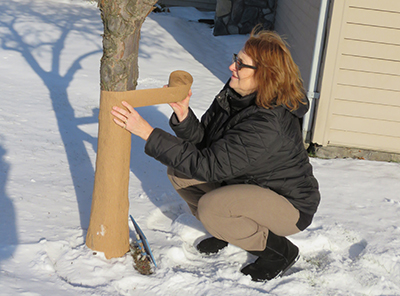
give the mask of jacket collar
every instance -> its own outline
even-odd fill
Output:
[[[222,108],[226,110],[229,113],[236,113],[250,106],[255,104],[256,96],[257,92],[244,96],[242,96],[229,86],[229,81],[228,81],[218,96],[217,99]]]
[[[239,94],[229,86],[230,78],[220,93],[217,97],[217,99],[221,107],[229,113],[236,113],[250,106],[255,104],[256,97],[258,92],[255,92],[246,96],[242,96]],[[291,109],[284,105],[280,106],[284,108],[294,115],[301,118],[306,114],[309,108],[309,100],[305,95],[303,99],[303,104],[300,104],[298,109],[294,110],[289,110]],[[278,105],[273,108],[279,107]]]

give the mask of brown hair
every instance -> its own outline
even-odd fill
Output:
[[[271,31],[261,30],[256,26],[251,33],[250,37],[245,44],[243,50],[253,61],[256,67],[254,77],[257,83],[257,92],[256,105],[266,108],[270,108],[274,105],[285,105],[291,110],[295,110],[299,108],[299,103],[304,104],[303,99],[305,95],[303,84],[298,66],[294,62],[286,43],[277,33]]]

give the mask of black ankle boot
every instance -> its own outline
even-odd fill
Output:
[[[255,262],[248,265],[241,270],[243,274],[251,276],[253,281],[263,281],[270,280],[279,276],[281,276],[299,259],[299,248],[284,237],[278,236],[271,232],[269,232],[266,248],[262,251],[249,251],[249,253],[260,257]]]
[[[201,241],[197,246],[197,249],[200,253],[209,255],[212,254],[219,252],[221,249],[225,248],[228,244],[228,242],[219,239],[214,237],[210,237]]]

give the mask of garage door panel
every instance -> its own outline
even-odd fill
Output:
[[[348,14],[347,23],[354,23],[361,24],[369,26],[375,26],[387,28],[395,28],[400,29],[400,23],[399,21],[400,17],[400,13],[389,12],[382,10],[378,10],[366,9],[358,7],[350,7]],[[400,2],[395,0],[394,2]],[[393,4],[390,8],[392,9]],[[374,2],[379,2],[378,0]]]
[[[347,39],[356,40],[368,42],[381,43],[385,44],[390,45],[400,46],[400,29],[389,29],[382,27],[373,27],[364,25],[354,24],[347,24],[345,36],[343,36]],[[400,17],[398,21],[400,22]]]
[[[354,101],[392,106],[396,106],[396,107],[400,106],[400,92],[396,91],[388,91],[379,89],[363,88],[363,87],[344,85],[338,84],[335,93],[335,98]],[[400,119],[400,113],[399,116]]]
[[[400,76],[379,74],[367,72],[354,71],[350,70],[340,69],[338,77],[338,83],[345,85],[352,85],[362,87],[381,89],[395,91],[400,91]]]
[[[378,135],[386,136],[391,137],[400,137],[400,122],[382,121],[364,118],[357,118],[353,117],[333,115],[332,117],[331,128],[333,130],[338,130],[363,134]]]
[[[348,100],[335,99],[333,106],[332,111],[334,115],[338,115],[350,117],[364,118],[378,120],[387,121],[391,121],[395,122],[400,123],[400,116],[399,118],[400,111],[400,107],[396,107],[384,105],[374,104],[367,104],[363,102],[347,101]]]
[[[360,148],[373,150],[387,152],[391,152],[400,153],[400,138],[391,138],[381,135],[360,134],[360,133],[347,132],[332,130],[330,136],[329,145],[348,147]]]
[[[342,52],[344,54],[353,55],[363,57],[367,57],[395,61],[400,62],[400,46],[390,45],[385,44],[381,43],[377,43],[362,41],[357,40],[345,39],[343,43]]]
[[[396,0],[349,0],[347,4],[351,7],[356,7],[364,9],[379,10],[398,12],[400,11],[400,1]]]
[[[356,56],[342,55],[340,61],[339,65],[340,69],[354,70],[359,71],[366,72],[370,72],[378,74],[385,74],[396,75],[400,76],[400,62],[396,62],[384,60],[380,60],[371,58],[367,58]]]

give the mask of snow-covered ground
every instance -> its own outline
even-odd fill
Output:
[[[400,164],[348,159],[311,159],[321,189],[322,201],[314,222],[307,230],[290,238],[301,248],[301,260],[284,276],[266,283],[255,283],[240,273],[240,268],[255,259],[244,251],[231,245],[218,254],[206,257],[197,253],[194,246],[208,235],[200,223],[194,218],[167,180],[165,167],[145,155],[143,151],[144,143],[140,138],[132,138],[130,197],[130,212],[141,226],[149,240],[159,268],[150,276],[140,275],[132,266],[131,256],[108,260],[100,253],[95,254],[84,245],[89,220],[97,141],[97,120],[99,101],[99,71],[102,25],[96,5],[80,0],[0,0],[0,295],[263,295],[400,295]],[[194,78],[191,106],[200,117],[229,76],[228,68],[232,54],[239,51],[248,36],[226,36],[214,37],[208,25],[196,22],[200,18],[212,18],[213,14],[200,12],[190,8],[175,8],[170,13],[150,14],[143,26],[139,60],[140,66],[139,88],[156,88],[166,84],[170,72],[180,69],[190,72]],[[152,125],[169,130],[167,121],[172,111],[168,104],[137,109]]]

